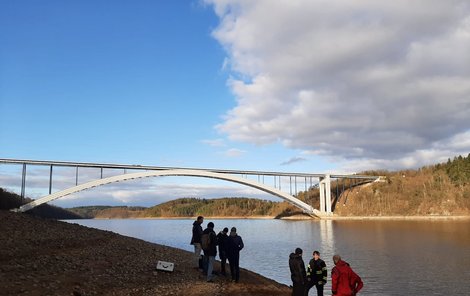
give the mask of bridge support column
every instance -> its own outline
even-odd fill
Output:
[[[327,215],[331,215],[332,213],[331,193],[331,181],[330,176],[328,173],[325,177],[325,191],[326,207],[326,211]]]
[[[331,193],[331,187],[330,176],[331,175],[327,174],[323,177],[320,177],[319,183],[320,199],[320,212],[323,214],[330,215],[332,214]]]
[[[324,177],[320,177],[319,179],[319,183],[320,203],[320,209],[319,209],[322,215],[325,214],[325,188]]]

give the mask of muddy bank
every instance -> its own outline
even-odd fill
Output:
[[[27,215],[0,210],[0,295],[290,295],[291,291],[288,287],[249,271],[242,269],[240,283],[231,283],[228,278],[217,277],[214,283],[206,283],[205,278],[200,272],[192,267],[192,257],[191,253],[178,249],[155,244],[109,232],[63,222],[32,217]],[[175,262],[175,271],[171,273],[155,271],[155,265],[158,260]],[[219,269],[218,262],[215,269]]]

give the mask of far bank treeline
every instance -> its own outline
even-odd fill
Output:
[[[470,153],[467,157],[459,156],[449,160],[445,163],[423,167],[416,170],[405,170],[392,172],[384,171],[370,171],[360,173],[377,176],[385,176],[384,181],[365,184],[356,183],[352,180],[332,180],[331,191],[335,215],[344,216],[447,216],[470,215]],[[279,218],[303,213],[299,209],[283,201],[271,201],[239,197],[213,199],[183,198],[171,201],[148,208],[140,207],[119,207],[99,206],[71,208],[66,212],[59,208],[42,205],[40,210],[50,217],[57,217],[57,214],[49,215],[53,212],[60,213],[59,218],[66,219],[81,217],[86,218],[133,218],[156,217],[192,217],[200,215],[211,217],[257,217],[266,216]],[[297,198],[319,209],[319,188],[313,187],[306,191],[297,193]],[[18,197],[14,203],[6,202],[16,195],[1,189],[0,208],[11,208],[19,206]]]
[[[300,211],[284,202],[278,202],[248,198],[238,197],[232,197],[230,198],[207,199],[193,198],[182,198],[163,203],[149,208],[133,207],[109,207],[105,206],[87,207],[79,207],[68,209],[71,211],[85,218],[134,218],[157,217],[192,217],[200,215],[211,217],[260,217],[264,216],[279,217],[291,215]]]

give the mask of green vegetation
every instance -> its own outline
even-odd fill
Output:
[[[81,216],[59,207],[54,206],[46,204],[43,204],[25,213],[45,218],[56,219],[81,219]],[[5,190],[2,188],[0,188],[0,210],[8,210],[17,208],[24,204],[28,203],[33,200],[27,198],[23,199],[18,195]]]
[[[461,186],[470,185],[470,152],[466,158],[461,156],[455,157],[452,162],[449,158],[446,164],[442,164],[436,165],[436,170],[445,170],[450,179],[455,185]]]

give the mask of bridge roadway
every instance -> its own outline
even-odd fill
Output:
[[[379,176],[351,175],[308,173],[296,173],[241,170],[209,169],[177,167],[169,167],[138,165],[112,164],[106,163],[94,163],[74,162],[8,159],[0,159],[0,164],[23,165],[21,194],[24,198],[27,165],[40,166],[46,166],[50,167],[49,185],[49,194],[20,207],[17,211],[27,211],[41,204],[87,189],[115,182],[141,178],[163,176],[187,176],[213,178],[234,182],[256,188],[279,197],[303,210],[307,214],[319,217],[331,215],[331,179],[339,179],[343,178],[352,179],[358,179],[371,182],[379,179]],[[292,178],[294,178],[295,191],[297,194],[297,178],[304,178],[305,189],[307,192],[307,179],[310,179],[310,188],[312,185],[312,178],[317,178],[320,192],[320,209],[318,210],[298,199],[292,195]],[[53,167],[71,167],[76,168],[76,186],[54,193],[52,193],[52,187]],[[96,168],[101,170],[101,178],[97,180],[92,181],[78,185],[78,180],[79,168]],[[120,169],[124,170],[124,174],[106,178],[103,178],[103,169]],[[281,191],[281,177],[289,177],[289,184],[290,194]],[[265,185],[264,182],[264,176],[270,176],[274,177],[274,187]],[[248,179],[248,176],[258,176],[258,182]],[[135,173],[127,173],[127,170],[138,171],[144,171]],[[276,188],[276,180],[277,180],[279,188]]]

